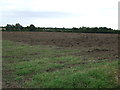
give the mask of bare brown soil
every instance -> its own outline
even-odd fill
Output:
[[[47,45],[60,47],[65,48],[67,48],[80,49],[80,50],[84,48],[84,51],[81,53],[79,53],[73,54],[78,56],[81,55],[88,55],[94,57],[98,57],[98,59],[113,59],[118,58],[118,34],[101,34],[85,33],[70,33],[54,32],[2,32],[2,39],[5,40],[11,40],[13,41],[22,43],[32,45]],[[106,55],[106,57],[102,57],[105,55]],[[57,48],[59,49],[61,48]]]
[[[117,47],[118,43],[118,35],[116,34],[94,34],[88,33],[90,34],[86,33],[67,33],[51,32],[2,32],[2,39],[5,40],[12,40],[14,41],[26,43],[32,45],[37,45],[42,44],[53,45],[65,47],[75,47],[73,48],[80,47],[93,47],[97,46],[104,47],[108,46],[112,48],[113,48]]]

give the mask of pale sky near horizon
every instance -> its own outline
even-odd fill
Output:
[[[29,26],[30,24],[34,24],[35,26],[42,27],[64,27],[68,28],[75,27],[80,27],[84,26],[89,27],[106,27],[116,29],[118,28],[118,1],[120,0],[0,0],[0,26],[4,26],[8,24],[14,24],[19,23],[24,26]]]

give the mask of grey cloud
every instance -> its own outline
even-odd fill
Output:
[[[48,19],[48,20],[52,18],[53,19],[59,19],[60,18],[61,19],[66,18],[70,18],[76,16],[77,16],[77,14],[64,12],[60,12],[56,11],[57,12],[53,11],[55,12],[51,11],[37,11],[39,12],[35,11],[5,11],[3,12],[4,11],[0,12],[0,19],[1,17],[0,21],[1,19],[0,25],[4,25],[9,24],[7,23],[13,24],[17,22],[18,22],[24,25],[31,23],[35,20],[40,19]]]
[[[64,12],[59,12],[55,11],[57,12],[50,11],[52,12],[48,11],[38,11],[40,12],[34,11],[5,11],[7,12],[2,12],[2,16],[4,17],[8,17],[12,18],[10,17],[15,18],[21,17],[26,18],[62,18],[66,17],[64,18],[68,17],[77,16],[77,14],[70,13]]]

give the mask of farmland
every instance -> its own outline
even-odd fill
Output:
[[[75,33],[55,32],[2,32],[2,52],[3,72],[2,70],[3,76],[3,88],[114,88],[119,87],[118,84],[118,50],[118,34],[104,34],[82,33]]]

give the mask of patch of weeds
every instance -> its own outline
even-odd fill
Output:
[[[55,64],[48,64],[46,71],[48,72],[52,72],[63,68],[64,66],[64,64],[57,64],[53,63]]]
[[[17,70],[15,73],[18,75],[27,75],[32,73],[34,71],[28,68],[23,68],[25,69]]]
[[[20,82],[22,81],[23,77],[24,76],[18,76],[13,80]]]

